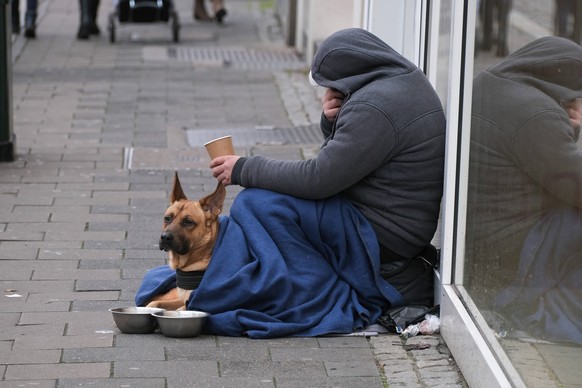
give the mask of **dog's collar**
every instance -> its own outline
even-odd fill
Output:
[[[176,287],[187,290],[192,290],[197,289],[202,280],[205,272],[204,270],[200,271],[183,271],[177,268],[176,273]]]

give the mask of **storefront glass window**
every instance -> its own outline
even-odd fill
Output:
[[[574,0],[531,0],[495,1],[481,0],[477,17],[469,158],[466,219],[465,257],[462,284],[496,338],[527,386],[574,386],[582,382],[582,369],[579,365],[582,354],[582,149],[579,138],[582,115],[582,49],[579,44],[582,36],[582,2]]]

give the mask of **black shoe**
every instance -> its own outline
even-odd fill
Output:
[[[88,28],[88,30],[90,35],[100,35],[100,30],[96,23],[91,23]]]
[[[26,38],[36,38],[34,18],[28,18],[27,16],[27,19],[25,23],[25,30],[24,34]]]
[[[36,38],[35,28],[33,27],[27,27],[25,28],[25,32],[24,34],[26,38],[32,38],[32,39]]]
[[[87,25],[81,25],[79,28],[77,35],[77,39],[82,40],[88,40],[90,35],[89,28]]]
[[[225,9],[221,9],[216,13],[215,17],[218,24],[222,24],[224,18],[227,14],[227,12]]]

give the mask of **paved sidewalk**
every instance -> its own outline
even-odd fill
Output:
[[[390,387],[466,386],[440,336],[418,336],[403,342],[398,336],[302,338],[286,338],[264,341],[204,335],[193,339],[173,339],[158,335],[122,335],[114,326],[108,308],[130,305],[145,270],[165,263],[165,253],[158,250],[157,241],[174,170],[178,170],[187,195],[200,198],[215,187],[201,142],[222,134],[233,133],[239,153],[273,155],[282,158],[305,158],[317,152],[316,127],[320,115],[319,98],[306,80],[306,66],[286,48],[268,1],[227,0],[229,13],[223,26],[193,21],[190,2],[177,2],[182,26],[179,44],[174,44],[168,24],[124,25],[117,29],[116,44],[110,44],[105,26],[111,2],[102,0],[100,15],[101,36],[83,42],[75,39],[78,23],[77,0],[41,0],[38,39],[27,41],[21,36],[14,39],[13,98],[17,161],[0,164],[0,279],[4,297],[0,301],[0,387],[216,387]],[[228,187],[228,205],[240,189]]]

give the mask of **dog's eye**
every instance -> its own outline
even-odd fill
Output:
[[[196,224],[192,219],[187,218],[183,220],[183,224],[186,226],[192,226]]]
[[[164,222],[169,223],[172,221],[172,217],[169,215],[165,216],[164,217]]]

